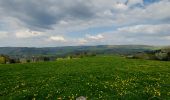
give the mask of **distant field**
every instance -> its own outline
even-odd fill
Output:
[[[130,100],[154,100],[152,99],[170,100],[170,62],[165,62],[145,60],[141,60],[127,59],[119,57],[113,56],[99,56],[101,57],[84,58],[80,59],[62,60],[54,62],[35,63],[25,64],[0,65],[0,100],[9,99],[38,100],[36,99],[42,100],[46,99],[53,100],[71,100],[71,99],[75,100],[76,97],[83,96],[87,97],[90,100],[102,99],[105,100],[121,99]]]

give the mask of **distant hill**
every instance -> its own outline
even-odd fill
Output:
[[[25,55],[29,56],[34,55],[66,55],[78,52],[92,52],[98,54],[130,54],[140,52],[153,50],[157,48],[157,47],[150,46],[144,45],[99,45],[97,46],[74,46],[58,47],[46,47],[42,48],[28,47],[0,47],[0,54],[3,54],[11,56],[14,55]]]

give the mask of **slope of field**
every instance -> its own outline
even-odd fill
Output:
[[[111,100],[115,99],[136,100],[146,99],[147,100],[157,99],[166,100],[170,99],[170,62],[151,61],[147,60],[141,60],[127,59],[119,57],[113,56],[99,56],[101,57],[84,58],[80,59],[62,60],[54,62],[35,63],[25,64],[0,65],[0,100],[7,99],[12,99],[37,100],[37,99],[41,100],[48,99],[53,100],[74,99],[80,96],[84,96],[90,99],[97,100],[95,99]]]

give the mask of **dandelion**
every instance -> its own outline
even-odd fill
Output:
[[[170,92],[168,92],[167,95],[170,96]]]
[[[48,94],[46,98],[47,99],[53,95],[49,94]]]
[[[32,98],[32,100],[36,100],[36,98]]]
[[[34,94],[35,98],[38,94]]]
[[[105,84],[104,86],[105,90],[107,87]]]
[[[60,97],[58,97],[57,100],[62,100],[62,98]]]
[[[21,86],[25,86],[25,83],[21,83]]]

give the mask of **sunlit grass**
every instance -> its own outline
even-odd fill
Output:
[[[18,64],[4,65],[0,65],[0,99],[25,99],[23,100],[30,99],[34,100],[41,99],[46,99],[61,100],[65,99],[74,100],[79,96],[83,96],[89,99],[102,99],[106,100],[121,99],[133,100],[140,99],[147,99],[146,100],[155,98],[158,99],[170,99],[170,62],[165,62],[146,60],[142,60],[126,59],[121,57],[111,56],[99,56],[101,57],[84,58],[80,59],[62,60],[55,62],[34,63],[28,64]]]

